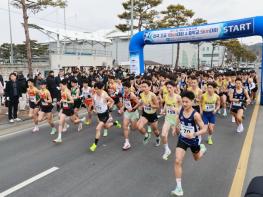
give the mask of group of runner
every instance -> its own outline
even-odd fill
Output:
[[[143,136],[143,143],[147,144],[153,132],[155,139],[155,146],[164,145],[164,152],[161,159],[168,160],[172,152],[168,142],[170,130],[174,136],[178,135],[178,142],[176,147],[174,171],[176,179],[176,187],[171,193],[172,195],[183,196],[182,181],[182,165],[187,149],[190,148],[193,154],[194,160],[199,160],[205,153],[207,149],[205,145],[201,143],[201,137],[207,135],[207,144],[212,145],[214,140],[212,136],[215,130],[216,120],[216,114],[226,117],[230,108],[232,120],[237,126],[236,132],[241,134],[244,130],[243,124],[244,112],[247,105],[255,102],[257,90],[257,77],[255,72],[237,72],[218,73],[213,71],[203,72],[193,70],[189,71],[176,71],[152,69],[147,72],[144,76],[135,76],[131,74],[117,78],[114,74],[107,74],[107,84],[98,77],[93,81],[84,78],[80,87],[76,78],[61,80],[59,87],[61,99],[54,103],[46,86],[46,81],[41,81],[39,90],[34,85],[33,80],[29,79],[27,92],[29,100],[30,111],[29,114],[35,125],[33,132],[39,131],[38,123],[46,118],[51,128],[51,135],[57,134],[57,138],[53,140],[56,143],[62,143],[62,135],[70,125],[66,123],[66,117],[69,117],[72,122],[77,125],[77,131],[83,130],[83,123],[87,125],[92,124],[94,114],[97,118],[97,123],[94,141],[89,148],[92,152],[96,151],[102,132],[105,137],[108,135],[108,129],[114,126],[118,128],[123,128],[124,142],[122,149],[127,150],[132,147],[129,136],[131,130],[138,130]],[[57,105],[59,109],[59,124],[56,129],[53,119],[54,110],[51,109]],[[122,126],[119,121],[115,120],[112,114],[112,110],[117,110],[119,116],[122,115]],[[82,120],[79,116],[79,109],[84,106],[87,110],[87,114]],[[161,131],[158,126],[160,118],[164,116],[164,121]]]

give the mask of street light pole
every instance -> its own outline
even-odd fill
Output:
[[[131,38],[133,36],[133,32],[134,18],[134,0],[131,0]]]
[[[11,19],[10,4],[10,0],[8,0],[8,8],[9,18],[9,22],[10,36],[11,50],[10,63],[12,64],[15,62],[13,61],[14,59],[13,44],[12,33]]]

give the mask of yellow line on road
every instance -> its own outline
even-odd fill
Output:
[[[256,105],[253,112],[250,123],[247,133],[242,149],[240,157],[236,171],[232,184],[229,194],[229,197],[241,197],[242,193],[243,186],[247,170],[248,162],[254,135],[259,108],[260,107],[259,102],[259,96],[258,94]]]

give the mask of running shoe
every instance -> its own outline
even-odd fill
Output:
[[[225,117],[227,116],[227,112],[225,111],[223,114],[224,118]]]
[[[79,122],[78,127],[78,132],[82,130],[83,126],[82,122]]]
[[[87,120],[86,121],[85,119],[84,124],[89,125],[91,124],[91,122]]]
[[[129,142],[125,142],[123,147],[121,148],[125,151],[131,148],[131,146]]]
[[[171,193],[171,195],[176,196],[183,196],[183,189],[179,187],[176,187],[175,190],[174,189]]]
[[[160,140],[161,142],[160,136],[156,138],[156,142],[155,145],[156,147],[160,146]]]
[[[38,131],[39,131],[39,129],[36,125],[32,131],[34,133]]]
[[[147,144],[148,143],[150,138],[151,138],[151,133],[146,133],[144,140],[143,139],[143,144]]]
[[[106,129],[104,129],[103,133],[103,137],[107,137],[108,135],[108,130]]]
[[[52,128],[51,133],[50,131],[50,135],[54,135],[56,132],[57,131],[56,128]]]
[[[116,120],[114,123],[115,123],[116,128],[121,128],[121,126],[120,122]]]
[[[213,145],[213,142],[212,137],[208,137],[208,143],[209,145]]]
[[[90,147],[90,151],[94,152],[96,150],[97,146],[94,142]]]
[[[242,124],[240,124],[239,126],[238,124],[237,131],[238,133],[242,133],[244,130],[244,129]]]
[[[58,138],[52,141],[55,143],[62,143],[62,139],[60,138]]]
[[[162,157],[164,161],[165,160],[168,160],[168,158],[171,154],[171,150],[169,149],[167,150],[166,150]]]
[[[150,126],[147,126],[147,132],[150,133],[152,132],[152,130]]]
[[[70,126],[67,124],[65,124],[63,130],[61,131],[66,132],[67,130]]]
[[[207,150],[204,144],[200,144],[200,149],[203,153],[204,154],[205,154]]]
[[[19,118],[15,118],[14,120],[18,122],[21,121],[23,121]]]

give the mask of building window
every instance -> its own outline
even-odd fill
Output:
[[[203,54],[203,57],[212,57],[212,55],[213,54]],[[213,57],[219,57],[219,54],[217,53],[213,55]]]

